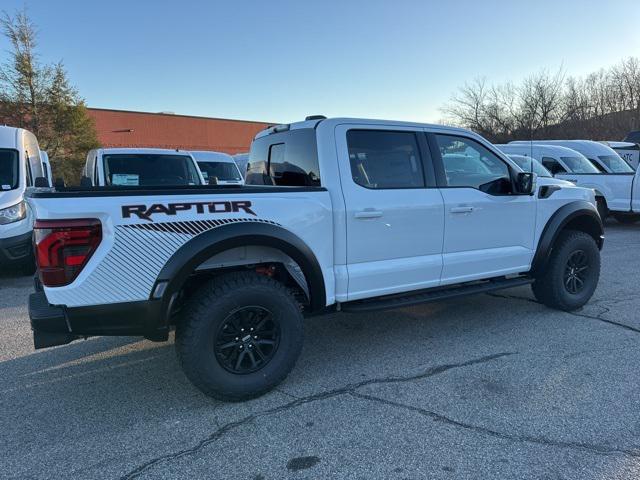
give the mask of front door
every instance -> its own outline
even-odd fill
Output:
[[[503,159],[476,140],[462,136],[436,134],[429,137],[436,145],[434,151],[440,155],[442,162],[436,161],[442,171],[440,182],[445,211],[445,224],[442,284],[449,284],[528,271],[533,257],[536,205],[535,196],[513,194],[511,167]]]
[[[435,181],[424,134],[414,130],[355,124],[336,126],[336,134],[341,182],[346,206],[348,299],[353,300],[435,286],[439,285],[442,266],[442,245],[444,222],[443,202],[440,192],[435,186]]]

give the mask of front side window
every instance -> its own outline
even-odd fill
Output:
[[[105,154],[103,158],[105,181],[106,185],[117,186],[177,186],[198,185],[202,183],[191,157],[183,155],[159,154]]]
[[[572,173],[599,173],[599,170],[585,157],[571,156],[573,157],[560,157],[564,164],[569,168]]]
[[[508,155],[510,159],[514,161],[524,172],[529,172],[533,171],[537,175],[541,177],[552,177],[551,173],[540,163],[536,160],[526,156],[520,155]]]
[[[420,188],[425,187],[425,183],[416,136],[415,132],[371,130],[348,130],[347,135],[347,143],[352,176],[355,183],[366,188],[377,189]]]
[[[205,180],[208,181],[214,178],[218,181],[241,181],[241,176],[235,163],[227,162],[200,161],[198,165]]]
[[[7,149],[0,149],[0,191],[6,191],[15,189],[18,187],[19,177],[19,160],[18,151]]]
[[[303,186],[316,187],[321,185],[316,139],[316,131],[311,128],[304,128],[269,134],[253,140],[246,171],[245,183],[251,185]]]
[[[448,187],[467,187],[474,188],[489,194],[496,195],[507,194],[512,192],[510,172],[508,165],[487,148],[474,140],[458,136],[437,134],[436,137],[443,162]]]
[[[613,173],[631,173],[634,171],[633,168],[618,155],[604,155],[598,157],[603,164]]]

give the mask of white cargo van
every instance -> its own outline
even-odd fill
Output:
[[[628,142],[612,141],[604,141],[600,142],[610,147],[633,168],[637,169],[640,162],[640,145],[635,143]]]
[[[102,148],[89,151],[83,173],[83,183],[87,186],[101,186],[116,187],[163,186],[170,187],[206,184],[193,156],[188,152],[179,150],[144,148]]]
[[[623,223],[630,223],[640,220],[640,182],[636,182],[637,174],[626,162],[608,147],[597,142],[588,142],[597,145],[582,145],[582,151],[591,151],[591,163],[579,152],[556,144],[546,145],[535,142],[514,142],[504,145],[498,145],[499,149],[508,154],[512,153],[528,155],[539,160],[557,177],[574,183],[579,186],[593,189],[596,193],[596,197],[599,213],[603,219],[610,213],[619,221]],[[607,170],[623,170],[614,172],[598,170],[596,161],[592,158],[597,156],[607,166]],[[594,155],[598,148],[602,147],[599,153],[613,152],[608,155]]]
[[[195,159],[202,175],[205,181],[210,184],[229,185],[244,185],[244,179],[233,157],[227,153],[208,151],[192,151],[191,153]]]
[[[32,133],[24,129],[5,126],[0,126],[0,271],[5,271],[18,267],[28,272],[34,270],[35,266],[32,246],[32,236],[34,217],[32,211],[24,200],[25,191],[35,185],[35,179],[45,177],[37,139]]]
[[[579,152],[592,162],[597,169],[604,173],[625,174],[634,172],[634,169],[629,166],[612,148],[599,142],[587,140],[534,140],[533,142],[527,141],[513,141],[508,144],[522,144],[527,145],[532,144],[562,146]]]

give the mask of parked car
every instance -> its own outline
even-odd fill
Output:
[[[249,154],[247,153],[242,153],[238,154],[232,155],[244,179],[246,177],[247,167],[248,162],[249,158]]]
[[[5,126],[0,126],[0,268],[17,268],[27,272],[32,272],[35,268],[35,263],[33,257],[32,236],[34,217],[32,210],[24,199],[25,192],[36,184],[36,179],[42,180],[45,175],[40,155],[40,151],[37,139],[32,133],[24,129]]]
[[[123,187],[158,186],[169,187],[177,186],[200,185],[206,184],[193,156],[189,152],[177,150],[144,148],[103,148],[92,150],[88,154],[83,173],[84,184],[94,186]]]
[[[632,223],[640,219],[640,189],[640,182],[635,182],[636,174],[627,166],[632,171],[624,173],[606,173],[600,171],[579,152],[557,145],[549,145],[527,142],[512,142],[508,144],[498,146],[504,153],[516,153],[530,155],[537,159],[556,177],[572,182],[581,187],[590,188],[595,191],[599,214],[604,219],[611,213],[620,223]]]
[[[273,127],[259,133],[251,144],[250,165],[262,166],[271,186],[216,186],[168,191],[150,187],[105,192],[71,188],[61,192],[34,192],[29,199],[37,213],[36,232],[40,281],[28,304],[36,349],[63,344],[86,335],[140,335],[163,342],[175,325],[178,357],[186,376],[206,394],[227,400],[249,399],[268,391],[284,379],[295,364],[303,343],[303,316],[329,311],[362,311],[393,308],[530,284],[537,299],[547,306],[563,310],[578,309],[590,299],[598,283],[603,232],[593,190],[525,172],[481,136],[463,129],[414,123],[357,119],[315,119]]]
[[[536,140],[532,142],[528,141],[517,141],[509,142],[509,144],[522,144],[527,145],[531,144],[561,146],[577,151],[583,155],[600,171],[604,173],[633,173],[634,169],[627,163],[611,148],[599,142],[587,140]]]
[[[195,159],[205,182],[210,184],[231,185],[241,185],[245,182],[233,157],[228,154],[220,152],[204,151],[192,151],[191,153]]]
[[[512,154],[506,155],[519,166],[525,172],[529,171],[534,173],[540,177],[553,177],[553,175],[537,160],[529,156],[524,155]]]
[[[640,145],[636,143],[627,142],[611,141],[605,141],[600,143],[602,143],[610,147],[634,169],[634,170],[638,168],[640,161]]]

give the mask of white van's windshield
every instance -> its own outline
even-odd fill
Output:
[[[18,187],[19,179],[19,162],[18,153],[16,150],[4,149],[0,149],[0,191],[4,191],[16,189]]]
[[[563,163],[569,168],[570,172],[575,173],[600,173],[598,169],[594,165],[590,163],[586,157],[560,157]]]
[[[103,157],[106,185],[119,186],[174,186],[201,185],[202,183],[191,157],[184,155],[156,154],[107,154]]]
[[[597,157],[612,173],[630,173],[634,172],[633,168],[618,155],[606,155]]]
[[[241,181],[242,178],[235,163],[227,162],[208,162],[202,161],[197,163],[206,182],[210,179],[215,178],[219,181]]]

